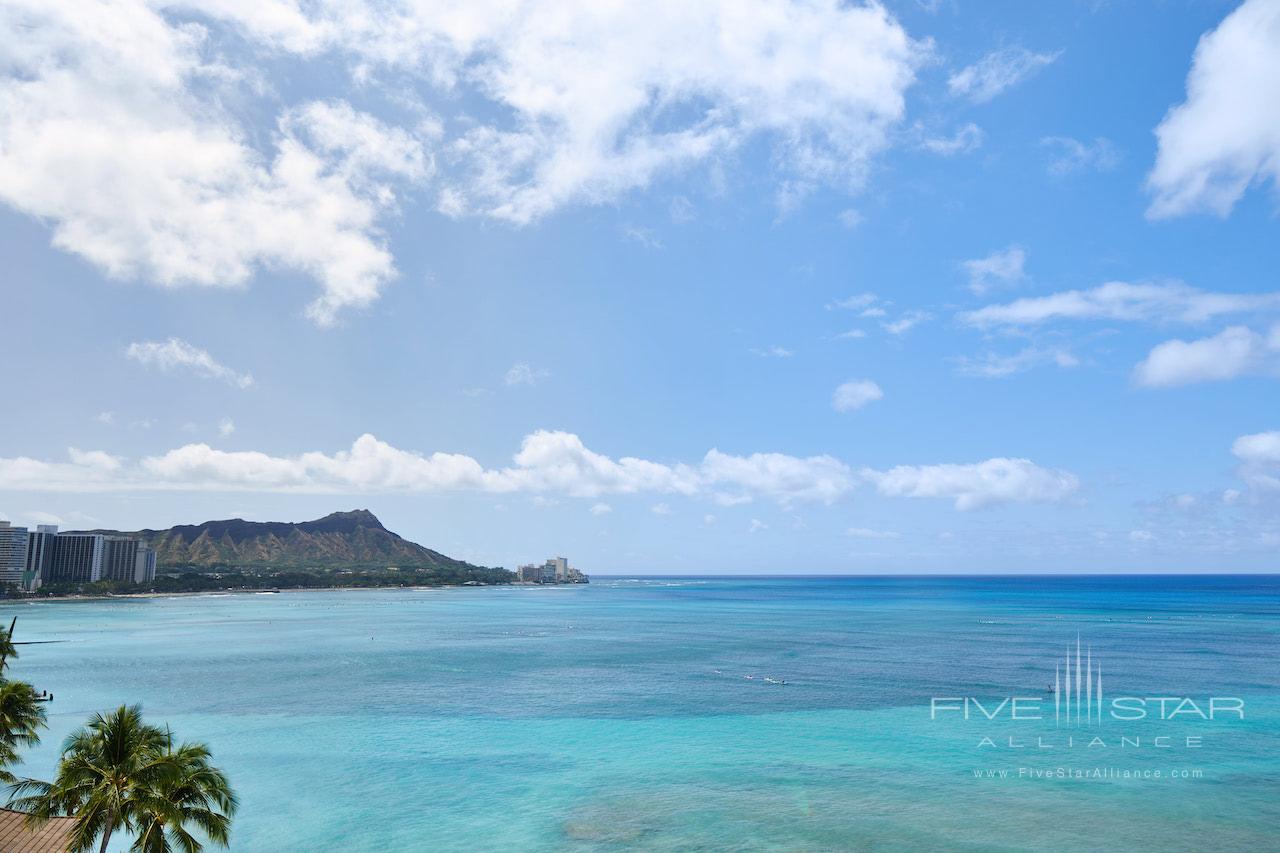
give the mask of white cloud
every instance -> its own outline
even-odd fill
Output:
[[[597,502],[590,507],[590,513],[597,516],[600,516],[608,514],[612,512],[612,506],[603,502]]]
[[[1241,478],[1252,487],[1268,491],[1280,491],[1280,431],[1269,431],[1238,437],[1232,445],[1232,452],[1242,463],[1240,474]],[[1234,502],[1238,495],[1229,502]]]
[[[468,16],[444,15],[428,7],[411,19],[421,43],[390,30],[372,51],[421,52],[412,59],[430,58],[455,80],[469,80],[511,119],[477,127],[452,146],[467,174],[447,189],[461,210],[474,210],[523,224],[570,202],[600,203],[648,183],[658,175],[723,158],[758,136],[773,142],[781,186],[789,192],[816,181],[855,188],[863,181],[870,157],[887,144],[887,132],[903,115],[903,96],[929,47],[911,40],[881,6],[847,6],[830,0],[794,5],[777,0],[664,3],[658,6],[592,5],[579,11],[549,2],[491,8],[479,3]]]
[[[962,357],[957,360],[957,372],[963,375],[984,378],[1002,378],[1029,370],[1042,364],[1051,363],[1063,368],[1078,367],[1079,360],[1067,350],[1031,346],[1009,356],[1002,356],[989,352],[979,357]]]
[[[509,386],[520,385],[535,385],[550,376],[549,372],[543,369],[531,367],[528,363],[519,362],[513,365],[505,374],[504,383]]]
[[[126,350],[126,356],[144,365],[156,367],[165,372],[184,371],[206,378],[218,379],[239,388],[245,389],[254,385],[254,378],[248,373],[241,374],[218,362],[206,351],[178,338],[171,338],[163,342],[134,342]]]
[[[1242,436],[1233,443],[1232,453],[1246,463],[1263,464],[1280,464],[1280,431],[1271,431]]]
[[[1232,326],[1213,336],[1191,341],[1176,339],[1164,342],[1154,347],[1146,358],[1134,368],[1134,377],[1138,384],[1150,387],[1166,387],[1208,381],[1221,381],[1253,373],[1280,371],[1280,326],[1274,327],[1268,337],[1241,326]]]
[[[130,463],[100,451],[68,450],[68,462],[46,462],[24,457],[0,458],[0,490],[90,492],[181,491],[236,491],[320,494],[471,492],[532,494],[544,504],[554,504],[556,496],[594,498],[613,493],[698,496],[734,505],[761,496],[784,506],[803,502],[831,503],[846,497],[863,481],[874,483],[883,494],[929,497],[955,497],[960,510],[1005,501],[1054,499],[1053,486],[1064,494],[1076,488],[1074,475],[1042,469],[1024,459],[994,459],[974,465],[947,465],[856,471],[843,461],[827,455],[801,457],[773,452],[736,456],[712,449],[696,464],[658,462],[632,457],[612,458],[592,451],[573,433],[541,431],[526,435],[510,466],[489,469],[468,455],[437,452],[430,455],[399,449],[366,433],[346,450],[330,454],[316,451],[278,457],[256,451],[222,451],[197,442]]]
[[[861,339],[866,337],[866,333],[863,329],[855,328],[836,335],[836,339]]]
[[[399,3],[271,0],[214,2],[118,0],[85,6],[72,0],[11,0],[0,12],[5,61],[0,80],[0,200],[50,225],[56,247],[81,255],[112,276],[164,285],[242,286],[261,269],[286,270],[314,278],[321,290],[307,312],[320,325],[375,299],[397,272],[380,224],[396,207],[398,188],[425,183],[436,174],[428,145],[447,168],[436,178],[438,208],[453,216],[473,212],[524,224],[568,204],[602,204],[671,172],[708,164],[719,167],[757,139],[772,147],[777,181],[795,197],[818,184],[856,191],[904,112],[904,97],[932,46],[912,39],[881,5],[851,6],[832,0],[760,0],[648,5],[488,1]],[[446,124],[431,118],[393,128],[331,95],[361,93],[381,84],[474,108]],[[244,120],[278,108],[281,95],[262,82],[280,66],[312,83],[316,101],[286,105],[266,131]]]
[[[1280,85],[1280,5],[1273,0],[1246,0],[1198,43],[1186,84],[1187,100],[1170,110],[1155,131],[1158,141],[1157,157],[1147,183],[1153,198],[1147,214],[1158,219],[1205,210],[1225,217],[1251,184],[1280,183],[1280,111],[1275,108]]]
[[[654,505],[650,508],[651,512],[656,515],[669,515],[673,512],[671,508],[666,502],[661,502]]]
[[[748,527],[748,533],[754,533],[768,529],[769,525],[757,518],[752,518]]]
[[[717,516],[710,514],[706,514],[703,518],[703,526],[710,526],[714,525],[718,521]]]
[[[765,495],[783,503],[794,501],[818,501],[830,503],[842,497],[856,486],[857,477],[849,466],[831,456],[798,457],[779,453],[754,453],[747,456],[733,456],[714,449],[706,454],[700,467],[703,483],[714,489],[738,489],[748,493]],[[722,501],[726,505],[742,501]]]
[[[968,275],[969,281],[968,289],[975,294],[982,295],[999,286],[1007,286],[1022,281],[1026,276],[1024,268],[1026,259],[1026,251],[1018,245],[1011,245],[1005,249],[996,251],[982,258],[963,261],[961,265]]]
[[[854,527],[846,530],[846,535],[856,538],[865,539],[896,539],[901,538],[901,534],[894,531],[869,529],[871,528]]]
[[[954,498],[956,510],[966,511],[1008,502],[1054,502],[1063,500],[1078,489],[1078,479],[1070,472],[1043,468],[1026,459],[994,458],[975,464],[949,464],[918,466],[899,466],[884,472],[867,470],[863,473],[883,495],[934,498]]]
[[[874,382],[870,380],[852,380],[838,386],[833,393],[832,400],[832,407],[839,412],[846,412],[856,410],[872,402],[883,398],[882,389]]]
[[[1113,143],[1104,137],[1097,137],[1091,142],[1083,142],[1070,137],[1052,136],[1041,138],[1041,145],[1052,150],[1053,154],[1047,169],[1051,175],[1061,177],[1085,171],[1109,171],[1119,164],[1119,155]]]
[[[1032,52],[1023,47],[1015,46],[992,52],[977,62],[951,75],[947,84],[952,95],[965,97],[975,103],[987,102],[1002,92],[1032,75],[1058,58],[1061,53],[1045,54]]]
[[[520,451],[515,456],[516,467],[486,473],[494,488],[560,492],[574,496],[591,497],[608,493],[658,492],[693,494],[700,489],[700,477],[693,467],[681,464],[673,466],[632,457],[615,460],[587,449],[579,437],[571,433],[540,431],[525,437]],[[471,460],[477,469],[480,465]]]
[[[166,286],[242,286],[259,268],[287,268],[318,280],[322,293],[307,310],[318,323],[331,322],[340,309],[369,303],[395,271],[377,227],[378,217],[395,199],[378,174],[421,180],[430,169],[419,143],[408,132],[387,128],[342,102],[313,102],[285,111],[258,150],[222,102],[236,100],[244,73],[225,65],[207,28],[174,22],[141,0],[119,0],[87,7],[69,0],[15,0],[0,11],[0,41],[10,46],[0,84],[0,201],[51,224],[54,246],[82,256],[115,279],[140,279]]]
[[[958,154],[967,154],[981,147],[985,138],[985,134],[979,126],[971,122],[960,128],[951,137],[929,137],[922,140],[920,145],[923,149],[942,156],[952,156]]]
[[[92,419],[96,422],[103,425],[113,425],[115,420],[115,416],[113,412],[109,411],[104,411],[95,415]]]
[[[1202,291],[1180,283],[1142,283],[1110,282],[1089,290],[1072,290],[1040,297],[1026,297],[1007,304],[990,306],[958,315],[961,322],[978,327],[1035,325],[1056,320],[1100,320],[1199,323],[1224,315],[1280,310],[1280,293],[1233,294]]]
[[[477,2],[459,8],[432,2],[397,8],[393,13],[361,3],[320,4],[309,18],[292,9],[272,20],[246,6],[233,10],[245,27],[277,48],[308,50],[329,46],[362,58],[361,73],[375,73],[381,67],[422,74],[430,84],[450,92],[464,89],[489,101],[484,121],[450,142],[448,150],[456,168],[445,180],[441,208],[455,214],[473,210],[516,222],[528,222],[570,202],[605,202],[666,172],[723,159],[757,136],[772,141],[783,186],[820,182],[856,187],[866,171],[868,159],[886,144],[887,131],[903,114],[903,94],[931,49],[927,42],[913,42],[881,6],[851,7],[827,0],[796,6],[777,0],[723,1],[696,4],[666,2],[657,7],[583,5],[581,9],[538,1],[519,5]]]
[[[898,319],[881,323],[881,327],[887,332],[894,335],[902,335],[917,325],[930,319],[931,315],[925,311],[913,310],[900,315]],[[866,311],[863,316],[870,316]]]
[[[25,457],[0,458],[0,488],[16,491],[97,491],[111,484],[120,471],[122,460],[100,451],[85,453],[71,447],[68,451],[69,462],[47,462]]]
[[[1130,531],[1128,537],[1132,542],[1139,543],[1148,543],[1156,541],[1156,536],[1149,531],[1140,529]]]
[[[757,356],[779,358],[788,358],[793,356],[794,352],[778,345],[773,345],[762,349],[758,348],[754,348],[750,351]]]
[[[229,436],[235,432],[236,427],[234,421],[228,417],[221,420],[218,426],[219,434],[224,437]]]

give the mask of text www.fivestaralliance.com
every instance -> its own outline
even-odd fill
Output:
[[[1163,769],[1098,766],[1080,767],[1058,766],[1043,768],[1019,767],[1015,768],[975,768],[972,772],[975,779],[1014,779],[1051,781],[1064,780],[1092,781],[1111,780],[1135,780],[1176,781],[1205,778],[1201,768],[1175,768]]]

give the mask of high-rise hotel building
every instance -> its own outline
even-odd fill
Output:
[[[9,584],[20,585],[26,568],[28,531],[27,527],[14,527],[7,521],[0,521],[0,585]]]
[[[28,534],[26,569],[23,576],[23,588],[32,591],[36,589],[51,576],[53,561],[55,539],[57,534],[57,525],[38,525],[36,531]]]
[[[157,554],[146,543],[134,538],[93,533],[58,533],[56,525],[40,525],[34,533],[0,520],[0,585],[13,584],[32,592],[47,582],[87,583],[103,580],[143,583],[155,580]]]

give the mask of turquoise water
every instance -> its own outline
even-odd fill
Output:
[[[55,693],[46,743],[32,753],[25,772],[48,777],[60,739],[94,711],[132,700],[183,735],[208,741],[243,798],[231,848],[238,851],[993,850],[1275,850],[1280,829],[1280,578],[611,579],[585,587],[311,592],[4,605],[2,617],[18,614],[18,639],[59,641],[22,647],[15,674]],[[1077,632],[1104,671],[1107,695],[1242,697],[1246,719],[1107,721],[1100,728],[1068,730],[1045,721],[929,719],[932,696],[1041,696]],[[1017,768],[1161,770],[1160,779],[1018,779]],[[1138,737],[1146,746],[1066,748],[1054,740],[1066,734]],[[1199,736],[1200,749],[1153,747],[1157,734],[1178,744]],[[1009,749],[1015,743],[1047,737],[1052,749]],[[1173,771],[1199,771],[1199,778],[1169,779]]]

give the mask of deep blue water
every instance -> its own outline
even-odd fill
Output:
[[[14,674],[54,693],[49,732],[24,771],[48,776],[61,739],[93,711],[134,700],[181,735],[206,740],[243,797],[232,849],[239,851],[990,850],[1280,850],[1280,578],[1272,576],[1038,578],[599,578],[588,587],[309,592],[4,605],[2,617],[18,614],[18,639],[60,641],[23,647]],[[1240,697],[1246,719],[1113,721],[1076,730],[1054,725],[1047,685],[1076,637],[1104,672],[1107,696]],[[930,697],[976,697],[990,705],[1007,695],[1043,697],[1050,720],[930,719]],[[1018,778],[1020,769],[1125,770],[1131,778]],[[1066,734],[1106,745],[1065,747]],[[1121,748],[1121,735],[1144,745]]]

